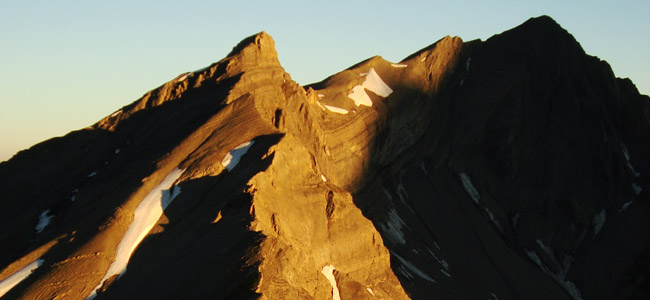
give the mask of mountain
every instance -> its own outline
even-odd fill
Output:
[[[540,16],[484,41],[468,41],[448,36],[394,64],[375,56],[317,83],[303,87],[295,83],[279,63],[272,38],[263,32],[242,40],[227,57],[203,69],[182,74],[89,127],[41,143],[0,164],[0,293],[3,299],[535,299],[650,299],[650,97],[640,94],[629,79],[616,78],[607,63],[585,53],[576,40],[549,17]]]

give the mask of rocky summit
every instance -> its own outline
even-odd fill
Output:
[[[586,54],[574,37],[549,17],[541,16],[484,41],[446,37],[394,64],[376,55],[320,82],[303,87],[294,82],[278,61],[273,40],[265,31],[242,40],[225,58],[201,70],[184,73],[87,128],[36,145],[0,165],[0,294],[3,299],[616,299],[650,299],[650,97],[640,94],[629,79],[616,78],[607,62]]]

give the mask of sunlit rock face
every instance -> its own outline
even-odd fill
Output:
[[[396,63],[374,56],[320,82],[302,87],[280,66],[272,37],[263,32],[242,40],[227,57],[203,69],[182,74],[89,127],[37,145],[0,165],[0,265],[0,290],[6,299],[625,299],[650,299],[650,205],[648,197],[650,162],[650,98],[640,95],[630,80],[616,78],[607,63],[586,54],[574,38],[551,19],[543,15],[485,41],[466,41],[448,36]]]

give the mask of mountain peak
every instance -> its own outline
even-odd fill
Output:
[[[227,56],[229,57],[239,55],[246,55],[253,54],[259,56],[269,57],[273,57],[277,59],[277,53],[275,47],[275,43],[273,39],[265,30],[244,39],[235,46]]]

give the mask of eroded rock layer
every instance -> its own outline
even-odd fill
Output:
[[[648,198],[650,163],[650,98],[640,95],[630,80],[616,78],[607,63],[586,54],[572,36],[548,17],[539,17],[483,42],[446,37],[395,64],[376,56],[312,85],[300,87],[280,65],[272,38],[263,32],[243,40],[226,58],[204,69],[182,74],[88,128],[38,144],[0,165],[0,239],[5,250],[0,253],[0,292],[7,299],[576,299],[649,298],[650,294],[650,205]]]

